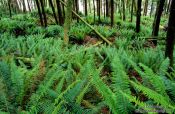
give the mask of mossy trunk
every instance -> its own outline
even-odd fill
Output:
[[[71,0],[67,0],[67,5],[65,17],[64,31],[64,44],[67,45],[68,45],[69,41],[69,37],[68,33],[69,31],[72,18],[72,5],[73,1]]]

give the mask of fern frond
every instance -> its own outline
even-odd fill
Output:
[[[129,82],[138,90],[143,92],[147,97],[151,99],[156,103],[159,105],[160,104],[165,110],[170,111],[168,110],[169,108],[173,110],[175,109],[175,105],[174,107],[170,102],[169,99],[168,99],[164,96],[163,96],[155,91],[152,90],[140,84],[138,84],[132,81]]]
[[[114,90],[117,97],[116,99],[117,101],[117,107],[116,107],[119,113],[124,113],[124,114],[128,113],[131,109],[131,105],[132,106],[128,100],[129,99],[127,99],[121,95],[122,94],[118,91],[122,90],[128,94],[131,94],[129,83],[129,78],[125,71],[123,64],[122,65],[120,58],[119,60],[118,54],[115,54],[115,55],[111,63],[113,72],[112,73],[112,84],[113,82],[112,86]]]
[[[114,114],[117,114],[118,112],[116,106],[117,108],[117,103],[116,99],[117,97],[111,90],[107,85],[106,87],[106,84],[100,79],[99,74],[100,76],[100,72],[98,69],[96,72],[95,70],[93,74],[92,75],[92,82],[99,92],[100,92],[104,99],[106,104],[107,104]]]

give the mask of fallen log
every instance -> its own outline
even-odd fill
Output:
[[[99,37],[110,45],[113,44],[108,40],[102,35],[92,26],[81,17],[73,10],[72,9],[72,13],[77,17],[90,28],[96,33]],[[59,0],[63,5],[67,7],[67,5],[61,0]]]

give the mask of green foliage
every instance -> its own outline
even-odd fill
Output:
[[[102,24],[98,26],[94,25],[97,30],[104,36],[108,38],[115,37],[116,40],[113,46],[109,46],[101,45],[96,47],[92,46],[87,47],[82,45],[68,45],[66,48],[62,41],[63,35],[63,27],[56,25],[49,25],[46,29],[36,25],[38,20],[34,17],[36,12],[32,12],[32,14],[16,15],[11,18],[4,18],[0,20],[0,105],[0,113],[25,114],[33,114],[38,113],[51,114],[95,114],[100,113],[125,114],[134,113],[141,110],[147,113],[156,113],[153,111],[161,111],[155,107],[159,107],[167,113],[174,113],[175,109],[175,83],[174,79],[175,75],[175,70],[170,74],[167,72],[169,64],[169,59],[165,59],[161,44],[154,48],[145,47],[145,40],[138,38],[144,36],[150,36],[151,30],[152,20],[147,17],[143,17],[141,33],[137,34],[134,32],[135,24],[128,21],[124,22],[118,19],[115,23],[116,25],[112,28],[108,27],[110,18],[102,19]],[[86,35],[90,35],[92,37],[97,37],[90,28],[81,23],[72,23],[69,33],[69,38],[74,38],[82,41]],[[92,24],[95,24],[92,16],[91,15],[85,19]],[[16,34],[16,30],[20,30],[22,34]],[[50,9],[48,9],[46,14],[51,15]],[[165,36],[165,32],[161,30],[160,34]],[[163,25],[167,20],[162,20],[161,24]]]
[[[90,34],[91,30],[91,29],[83,24],[76,24],[72,26],[69,32],[69,36],[74,39],[81,40],[83,40],[84,39],[86,35]]]

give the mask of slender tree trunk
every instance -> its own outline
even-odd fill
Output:
[[[87,16],[87,0],[84,0],[85,12],[85,16]]]
[[[49,0],[49,3],[52,9],[53,15],[55,19],[56,24],[58,24],[58,21],[55,10],[52,0]]]
[[[91,0],[88,0],[89,6],[89,12],[91,13],[92,12],[91,9]]]
[[[98,19],[98,23],[102,23],[101,22],[100,16],[101,18],[100,12],[101,14],[100,9],[100,0],[97,0],[97,11]]]
[[[140,22],[141,18],[140,20],[141,16],[141,10],[142,0],[138,0],[137,7],[137,13],[136,26],[136,32],[139,33],[140,31]]]
[[[157,0],[157,5],[156,12],[154,20],[153,27],[152,36],[158,36],[159,28],[161,17],[163,11],[165,0],[159,0],[158,2]],[[153,42],[156,46],[157,44],[157,40],[154,40]]]
[[[62,16],[64,19],[62,19],[64,23],[65,16],[65,8],[63,4],[62,5],[62,12],[63,16]],[[65,0],[61,0],[64,2],[65,2]],[[61,10],[61,5],[60,8]]]
[[[64,28],[64,44],[67,45],[68,45],[69,41],[68,31],[69,33],[69,31],[72,18],[72,0],[67,0],[67,5],[66,14]]]
[[[29,0],[27,0],[28,8],[31,13],[31,9],[30,5]]]
[[[148,0],[145,0],[144,9],[144,15],[147,16],[148,4]]]
[[[131,11],[131,23],[133,20],[133,12],[134,4],[134,0],[132,0]]]
[[[154,2],[153,1],[155,0],[152,0],[150,13],[150,18],[152,15]]]
[[[125,10],[125,0],[122,0],[122,4],[123,14],[123,21],[127,20],[126,19]]]
[[[111,0],[111,28],[114,24],[114,0]]]
[[[8,4],[9,12],[9,16],[12,17],[11,6],[11,0],[8,0]]]
[[[62,12],[60,2],[59,0],[56,1],[58,14],[59,22],[60,25],[63,25],[64,21],[63,23],[63,19]],[[63,5],[62,7],[64,7]]]
[[[172,0],[169,0],[169,2],[167,8],[167,13],[168,13],[170,9],[171,3]]]
[[[96,13],[95,10],[96,12],[95,4],[95,0],[93,0],[93,4],[94,14],[94,25],[95,23],[96,17]]]
[[[26,10],[25,0],[23,0],[22,4],[23,2],[23,11],[25,14]]]
[[[75,10],[78,15],[79,9],[79,0],[75,0],[75,7],[76,5],[75,9],[77,10]],[[77,19],[76,17],[77,21],[78,23],[79,21],[78,17]]]
[[[109,4],[108,0],[106,0],[106,17],[109,17]]]
[[[118,4],[119,9],[120,19],[122,19],[122,12],[121,9],[122,11],[121,6],[121,0]]]
[[[41,7],[44,20],[44,26],[47,27],[47,20],[45,10],[44,5],[42,0],[39,2],[41,3]]]
[[[45,26],[44,25],[42,17],[42,13],[41,12],[39,0],[36,0],[36,3],[39,15],[40,19],[41,26]]]
[[[175,18],[175,0],[172,0],[171,4],[170,13],[168,27],[167,36],[166,43],[166,47],[165,56],[168,57],[169,57],[170,61],[170,67],[173,67],[174,62],[173,57],[174,44],[175,40],[175,20],[174,22]]]

